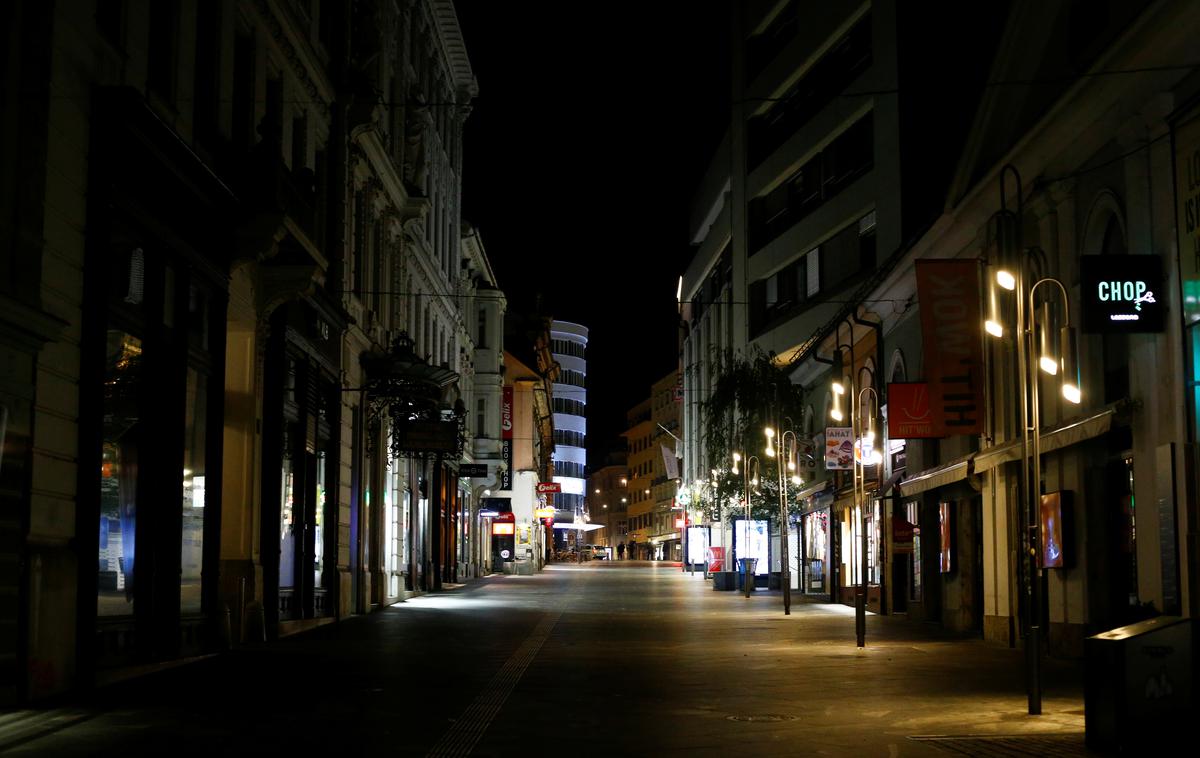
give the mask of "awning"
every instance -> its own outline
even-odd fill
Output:
[[[1041,437],[1041,452],[1046,453],[1070,446],[1101,435],[1110,429],[1115,412],[1115,405],[1110,405],[1095,413],[1066,420],[1042,432]],[[976,453],[973,470],[977,474],[1008,462],[1019,461],[1023,453],[1021,439],[1015,439]]]
[[[905,471],[902,469],[895,472],[878,488],[878,496],[885,496],[894,487],[898,485],[903,486],[902,478],[903,478]]]
[[[897,483],[905,497],[966,479],[970,475],[978,474],[1008,462],[1021,460],[1022,454],[1022,440],[1016,439],[959,458],[909,477]],[[1048,453],[1076,444],[1103,434],[1111,428],[1119,401],[1093,413],[1072,418],[1045,429],[1041,435],[1041,453]]]
[[[818,482],[801,490],[796,496],[796,500],[799,501],[820,493],[826,489],[832,486],[833,482],[827,479]]]
[[[584,531],[586,532],[604,528],[604,524],[597,524],[585,522],[554,522],[553,529],[576,530]]]
[[[973,454],[968,454],[936,467],[921,472],[898,483],[904,497],[912,496],[931,489],[966,479],[969,473],[969,466]]]

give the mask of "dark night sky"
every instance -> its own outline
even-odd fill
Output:
[[[460,0],[456,6],[480,92],[465,130],[464,218],[478,227],[511,311],[533,312],[539,294],[546,314],[589,326],[589,462],[594,469],[603,450],[619,448],[626,410],[648,395],[651,383],[676,368],[677,361],[676,282],[691,253],[687,238],[688,215],[695,190],[727,126],[729,111],[727,5],[719,0],[571,3]]]

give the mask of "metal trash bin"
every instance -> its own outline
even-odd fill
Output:
[[[740,572],[746,595],[755,590],[755,571],[758,558],[742,558],[738,560],[740,567]]]
[[[1161,616],[1108,631],[1085,639],[1085,737],[1088,748],[1107,751],[1121,751],[1133,748],[1142,749],[1153,743],[1170,744],[1171,736],[1188,723],[1192,692],[1192,633],[1190,619],[1168,616]]]
[[[736,591],[738,588],[738,576],[737,572],[731,571],[719,571],[712,572],[713,586],[714,591]]]

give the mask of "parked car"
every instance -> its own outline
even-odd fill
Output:
[[[597,545],[590,545],[586,547],[590,552],[590,556],[592,559],[605,560],[609,557],[607,548],[605,546]]]

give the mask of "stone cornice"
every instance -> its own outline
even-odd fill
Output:
[[[448,70],[452,77],[455,96],[465,103],[478,95],[478,86],[471,67],[455,9],[452,0],[431,0],[431,12],[437,28],[438,36],[437,43],[446,61]]]
[[[330,105],[334,99],[334,87],[328,76],[324,65],[320,60],[308,39],[307,33],[300,36],[285,12],[279,9],[273,0],[257,0],[256,7],[271,37],[291,67],[294,74],[315,105],[319,106],[327,118],[330,112]]]
[[[412,212],[407,210],[413,201],[422,199],[410,197],[396,168],[381,141],[378,131],[364,131],[356,137],[355,144],[362,152],[363,157],[371,174],[377,178],[381,189],[388,199],[391,206],[399,210],[402,215],[412,215]]]

